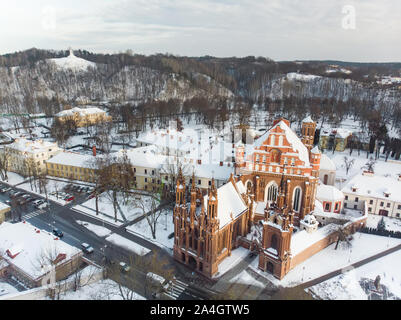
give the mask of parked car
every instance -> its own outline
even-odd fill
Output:
[[[4,192],[8,192],[12,189],[8,187],[7,187],[5,189],[4,187]]]
[[[6,191],[5,192],[6,189],[5,188],[1,188],[0,191],[0,193],[5,193]]]
[[[45,202],[43,203],[42,203],[36,206],[37,209],[42,210],[47,208],[48,206],[49,205]]]
[[[63,236],[63,231],[62,233],[59,229],[55,228],[53,230],[53,234],[60,238],[64,237]]]
[[[93,246],[92,248],[89,244],[85,243],[82,243],[81,246],[82,247],[84,252],[89,254],[94,252]]]
[[[63,199],[68,202],[71,201],[75,199],[75,197],[70,195],[68,195]]]

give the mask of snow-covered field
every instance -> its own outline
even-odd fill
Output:
[[[397,239],[361,233],[356,233],[353,237],[351,249],[346,248],[344,244],[340,244],[337,250],[334,250],[336,243],[334,243],[297,266],[288,273],[281,281],[273,277],[273,276],[258,269],[258,259],[255,259],[251,265],[251,268],[275,284],[287,287],[292,287],[305,282],[312,280],[336,270],[344,268],[354,263],[379,253],[395,246],[401,244],[401,239]]]
[[[400,271],[401,267],[401,251],[397,251],[389,255],[352,270],[309,288],[313,293],[320,298],[326,300],[367,300],[368,296],[360,285],[359,281],[363,278],[367,278],[374,281],[379,274],[381,279],[380,283],[388,288],[391,293],[401,299],[401,275]]]
[[[111,232],[110,230],[104,227],[93,224],[86,222],[78,220],[76,222],[94,233],[100,237],[104,237],[110,234]]]
[[[142,210],[133,203],[125,203],[122,197],[118,197],[118,202],[119,208],[117,211],[117,222],[115,222],[114,216],[115,216],[112,199],[104,193],[99,197],[98,203],[99,215],[96,215],[96,199],[94,198],[88,200],[80,205],[74,206],[73,208],[79,211],[94,217],[100,220],[104,220],[109,223],[114,225],[119,226],[125,222],[134,220],[144,214],[143,213]],[[147,196],[141,196],[142,200],[144,201],[146,210],[150,210],[150,198]]]
[[[12,186],[16,186],[14,185],[21,183],[25,180],[25,178],[18,174],[13,172],[8,172],[7,174],[8,180],[5,180],[6,183]]]
[[[148,249],[140,245],[121,236],[117,234],[112,234],[106,238],[106,240],[118,246],[123,247],[135,253],[135,254],[143,256],[149,253],[151,250]]]
[[[172,249],[174,244],[174,238],[168,239],[169,235],[174,232],[174,225],[172,219],[173,212],[166,210],[164,210],[158,220],[156,227],[156,239],[153,239],[151,231],[149,224],[145,218],[138,222],[132,225],[127,227],[127,230],[133,232],[133,233],[142,237],[158,245],[164,246],[168,248]]]

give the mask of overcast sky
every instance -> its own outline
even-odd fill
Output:
[[[134,53],[152,54],[157,53],[168,53],[192,56],[210,55],[219,57],[228,56],[246,56],[250,55],[269,57],[275,60],[289,60],[330,59],[352,61],[401,61],[401,0],[356,0],[352,1],[334,0],[160,0],[25,0],[13,1],[0,0],[0,54],[28,49],[33,47],[47,49],[67,49],[70,45],[75,49],[84,49],[95,52],[112,53],[132,49]]]

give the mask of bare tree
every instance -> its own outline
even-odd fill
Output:
[[[370,157],[368,162],[362,167],[362,169],[366,169],[368,172],[372,172],[373,174],[374,170],[374,167],[376,163],[376,161],[372,158],[374,157]]]
[[[2,148],[4,149],[0,150],[0,176],[3,181],[8,180],[8,177],[7,172],[8,174],[10,156],[10,152],[8,148]]]
[[[343,159],[346,171],[346,175],[348,175],[349,170],[353,167],[355,160],[356,159],[351,159],[346,156],[345,155]]]

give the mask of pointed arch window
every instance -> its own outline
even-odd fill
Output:
[[[293,196],[293,209],[295,212],[299,212],[300,211],[301,203],[301,196],[302,192],[301,188],[297,187],[298,188],[295,188]]]

